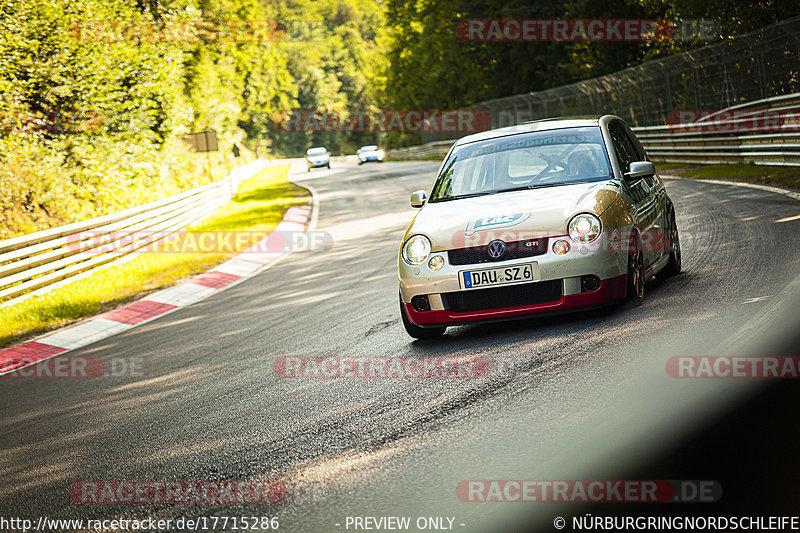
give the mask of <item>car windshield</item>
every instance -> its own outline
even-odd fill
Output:
[[[362,151],[377,151],[378,147],[374,145],[370,145],[368,146],[364,146],[359,150]]]
[[[327,152],[326,148],[322,147],[320,148],[312,148],[307,150],[307,155],[312,156],[325,155]]]
[[[430,201],[434,202],[474,196],[543,187],[557,186],[608,179],[612,174],[599,126],[568,128],[508,136],[468,144],[455,150],[447,160],[433,187]]]

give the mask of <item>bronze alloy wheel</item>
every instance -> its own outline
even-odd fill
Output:
[[[635,237],[631,239],[630,250],[628,256],[628,298],[633,300],[640,301],[644,298],[645,282],[645,272],[642,251],[637,239]]]
[[[670,253],[668,263],[656,276],[660,279],[664,279],[678,274],[681,270],[681,250],[679,236],[674,211],[672,211],[670,219],[669,239]]]

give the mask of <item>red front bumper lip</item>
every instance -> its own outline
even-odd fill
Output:
[[[601,281],[600,288],[592,292],[562,296],[558,301],[540,304],[482,311],[455,313],[448,310],[438,310],[422,312],[414,310],[411,304],[405,303],[404,307],[409,320],[417,326],[432,326],[455,325],[473,322],[499,320],[537,314],[573,310],[581,308],[599,306],[621,300],[626,296],[627,274]]]

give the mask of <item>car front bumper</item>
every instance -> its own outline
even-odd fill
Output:
[[[414,266],[408,264],[400,257],[398,261],[400,294],[408,319],[418,326],[436,326],[460,324],[470,322],[500,320],[534,314],[549,313],[599,306],[625,298],[627,278],[627,252],[602,250],[594,251],[583,250],[575,244],[567,255],[559,256],[552,251],[552,244],[557,238],[551,238],[546,253],[528,258],[471,265],[450,265],[447,252],[434,252],[430,255],[442,255],[446,264],[438,271],[430,271],[427,262]],[[529,285],[548,281],[550,286],[561,284],[560,298],[553,297],[544,302],[535,302],[523,305],[494,306],[490,309],[471,310],[455,310],[449,303],[454,295],[459,297],[468,292],[489,291],[502,287],[504,291],[528,289],[519,285]],[[460,272],[537,263],[538,275],[533,282],[515,285],[497,285],[484,288],[465,289],[461,287]],[[418,310],[411,304],[415,296],[425,296],[430,310]],[[582,280],[588,276],[596,276],[597,286],[588,291]],[[474,300],[476,295],[467,295]]]
[[[621,300],[626,296],[627,275],[623,275],[601,281],[599,288],[593,291],[567,295],[565,293],[558,301],[531,305],[467,312],[455,312],[445,309],[440,310],[416,311],[410,303],[403,303],[408,319],[416,325],[423,327],[435,327],[456,325],[473,322],[497,321],[522,317],[529,315],[555,313],[581,309],[598,307]]]

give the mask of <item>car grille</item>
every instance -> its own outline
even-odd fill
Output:
[[[554,302],[560,300],[562,296],[562,280],[552,280],[548,281],[520,284],[500,287],[443,293],[442,297],[446,308],[456,313],[489,310],[532,305]]]
[[[542,238],[525,240],[506,243],[506,253],[499,258],[495,259],[490,257],[488,251],[488,245],[448,250],[448,257],[450,265],[463,265],[476,264],[525,258],[544,254],[547,250],[548,238],[543,236]]]

